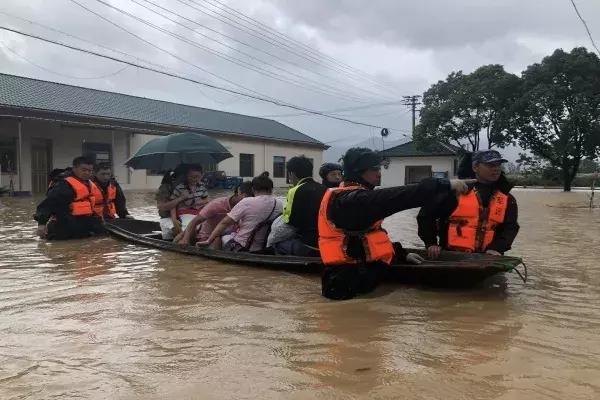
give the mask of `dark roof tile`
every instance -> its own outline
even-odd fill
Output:
[[[272,120],[157,100],[75,86],[5,74],[0,74],[0,105],[12,107],[34,109],[69,114],[75,114],[128,121],[160,124],[202,130],[246,135],[262,138],[325,146],[322,142],[278,122]]]

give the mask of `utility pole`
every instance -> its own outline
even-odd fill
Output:
[[[414,135],[415,131],[416,121],[416,111],[417,111],[416,107],[422,103],[418,100],[422,97],[419,95],[414,95],[410,96],[403,96],[403,100],[402,104],[409,107],[411,109],[412,113],[412,134]]]

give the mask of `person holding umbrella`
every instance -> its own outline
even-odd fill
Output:
[[[170,198],[172,200],[181,198],[184,193],[188,194],[185,199],[178,202],[176,206],[170,210],[170,217],[175,227],[180,220],[181,224],[181,231],[185,231],[187,226],[208,202],[208,193],[205,186],[202,184],[203,170],[201,166],[197,165],[191,165],[186,168],[184,179],[178,184],[174,188]]]
[[[143,145],[125,164],[134,169],[142,169],[159,171],[171,171],[184,164],[205,165],[218,163],[233,156],[227,149],[216,140],[205,135],[192,132],[182,132],[156,138]],[[193,195],[185,189],[177,192],[178,196],[172,196],[176,185],[172,174],[168,172],[163,178],[157,196],[157,204],[161,220],[161,227],[164,239],[173,239],[174,235],[182,231],[178,219],[171,219],[171,210],[181,203],[191,199]],[[176,170],[174,175],[178,175]]]

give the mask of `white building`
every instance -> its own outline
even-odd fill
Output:
[[[428,146],[426,149],[418,149],[413,141],[384,150],[381,154],[390,162],[382,170],[382,186],[387,187],[394,186],[398,186],[420,182],[423,179],[428,177],[455,178],[457,174],[458,164],[458,154],[459,148],[454,146],[440,143]]]
[[[176,132],[191,131],[214,137],[228,149],[234,157],[206,168],[225,171],[228,176],[253,177],[267,170],[277,186],[286,186],[285,162],[295,155],[303,154],[312,159],[317,174],[319,165],[323,162],[323,153],[327,146],[317,140],[276,121],[109,92],[10,75],[0,74],[0,187],[12,184],[16,193],[42,193],[46,190],[48,173],[54,168],[64,168],[70,165],[73,158],[82,154],[91,156],[97,160],[112,163],[116,177],[124,189],[156,189],[162,177],[145,170],[132,170],[124,166],[125,161],[145,143],[157,136]]]

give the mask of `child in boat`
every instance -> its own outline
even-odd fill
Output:
[[[171,200],[177,199],[187,192],[188,196],[177,204],[175,208],[171,209],[170,214],[173,223],[175,226],[179,220],[181,224],[181,230],[184,231],[189,223],[209,201],[207,189],[202,183],[203,171],[201,166],[192,165],[187,168],[183,181],[175,186],[171,195]]]
[[[258,251],[263,249],[271,223],[282,213],[283,207],[282,203],[273,196],[273,181],[267,176],[262,174],[252,180],[252,185],[254,196],[242,199],[215,228],[206,241],[200,242],[197,245],[205,246],[209,245],[224,233],[231,226],[237,223],[237,228],[232,234],[223,237],[223,250],[238,252],[245,251]]]

